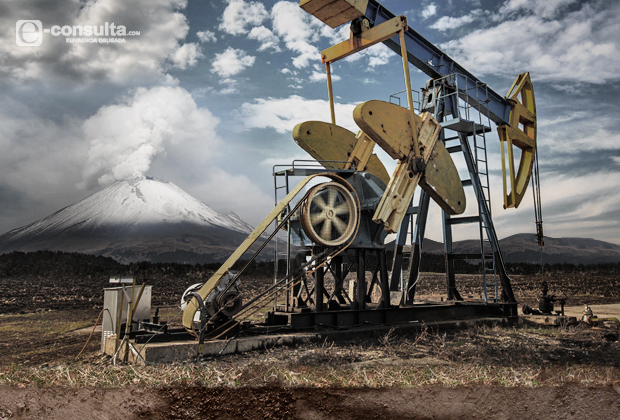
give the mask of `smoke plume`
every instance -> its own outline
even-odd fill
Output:
[[[220,121],[207,109],[198,107],[189,93],[180,87],[159,86],[150,89],[138,88],[133,95],[122,103],[101,107],[96,114],[84,122],[83,128],[86,139],[90,144],[87,161],[82,173],[82,182],[77,186],[88,189],[97,185],[106,186],[116,181],[142,176],[149,170],[152,160],[156,155],[165,153],[166,148],[200,140],[205,148],[210,147],[203,142],[218,142],[214,129]]]

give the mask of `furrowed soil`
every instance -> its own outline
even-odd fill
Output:
[[[520,325],[505,327],[489,325],[454,331],[423,331],[406,335],[389,333],[377,339],[315,343],[296,347],[272,348],[245,354],[219,357],[197,363],[151,366],[112,365],[111,359],[99,353],[101,332],[95,333],[77,360],[102,309],[102,289],[109,286],[106,278],[56,278],[20,276],[0,279],[0,419],[32,418],[61,419],[167,419],[184,418],[217,419],[368,419],[537,418],[561,419],[620,418],[620,348],[616,327],[578,325],[555,328]],[[551,293],[568,296],[568,305],[620,302],[620,277],[611,275],[549,275],[543,276],[510,276],[518,300],[535,308],[543,278],[548,284]],[[164,321],[178,313],[177,302],[185,287],[209,275],[204,273],[191,277],[157,276],[146,280],[153,288],[153,308],[160,307]],[[440,274],[424,274],[416,291],[419,299],[437,300],[444,294],[445,276]],[[457,275],[457,284],[464,299],[480,298],[480,275]],[[251,295],[271,281],[269,277],[244,278],[245,291]]]

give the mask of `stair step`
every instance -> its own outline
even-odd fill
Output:
[[[471,121],[459,118],[449,120],[439,123],[444,128],[467,134],[468,136],[470,135],[486,133],[491,131],[490,127],[475,123]]]
[[[448,219],[446,219],[446,222],[451,225],[464,224],[480,222],[480,217],[478,216],[469,216],[465,217],[455,217]]]

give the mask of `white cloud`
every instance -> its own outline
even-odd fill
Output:
[[[152,83],[162,79],[168,67],[173,66],[185,68],[198,58],[196,47],[182,45],[182,41],[187,35],[189,28],[186,17],[180,12],[188,2],[184,0],[137,0],[130,2],[119,0],[97,1],[57,0],[52,9],[49,5],[33,0],[18,1],[4,5],[0,20],[0,74],[3,78],[26,82],[34,80],[50,83],[60,78],[75,81],[98,81],[106,80],[124,84],[139,81],[143,84]],[[83,25],[99,26],[107,22],[125,26],[127,31],[141,31],[139,36],[126,37],[126,42],[113,44],[67,43],[64,37],[45,34],[41,47],[23,48],[15,44],[15,21],[23,18],[25,9],[32,16],[43,21],[45,27],[56,25]]]
[[[610,220],[608,214],[616,212],[620,202],[620,193],[617,188],[618,173],[604,173],[599,172],[575,176],[567,174],[541,176],[541,192],[545,235],[551,237],[588,237],[618,243],[619,239],[617,234],[620,224],[617,220]],[[519,233],[530,232],[535,233],[534,213],[531,189],[530,185],[519,208],[503,209],[502,182],[501,177],[491,175],[491,197],[493,220],[498,236],[502,238]],[[476,199],[467,195],[467,211],[474,210]],[[478,234],[471,230],[463,237],[474,237]],[[437,220],[439,227],[442,221]]]
[[[313,70],[311,75],[309,76],[309,80],[312,82],[316,82],[325,81],[327,80],[327,76],[325,72],[321,72],[314,70]],[[331,76],[332,82],[341,80],[340,76],[336,74],[332,74]]]
[[[296,124],[309,120],[330,121],[330,113],[329,102],[325,100],[309,100],[300,96],[294,95],[287,98],[278,98],[256,99],[254,103],[242,103],[239,120],[246,129],[255,128],[273,128],[279,133],[291,132]],[[336,123],[354,132],[359,130],[351,117],[356,104],[343,104],[335,103]]]
[[[253,179],[243,174],[229,172],[220,168],[214,167],[206,171],[202,182],[193,184],[185,188],[187,192],[203,201],[216,210],[224,213],[232,211],[244,220],[254,226],[258,225],[274,206],[273,194],[267,194],[257,186]]]
[[[0,232],[31,222],[50,213],[49,205],[57,209],[63,207],[77,199],[75,191],[58,186],[72,185],[80,179],[80,164],[86,156],[87,147],[82,140],[80,121],[68,118],[64,122],[59,123],[34,114],[27,106],[4,96],[0,103],[0,147],[3,151],[0,155],[0,197],[2,197],[2,210],[0,214]]]
[[[589,109],[595,106],[591,98],[584,100],[585,110],[571,111],[563,104],[557,104],[552,107],[546,106],[542,114],[537,120],[539,145],[544,145],[561,153],[561,159],[566,159],[568,155],[578,155],[584,151],[611,150],[620,150],[620,134],[618,130],[618,120],[614,111],[608,112],[600,112],[595,119]],[[545,158],[546,162],[554,158],[550,156]]]
[[[474,18],[470,15],[466,15],[457,18],[445,16],[441,18],[430,27],[436,29],[440,31],[445,31],[449,29],[455,29],[468,23],[473,22]]]
[[[547,0],[543,1],[531,0],[508,0],[500,9],[500,13],[505,14],[521,11],[528,11],[533,13],[538,16],[545,18],[552,18],[566,6],[570,4],[577,3],[577,0]]]
[[[260,25],[264,19],[268,17],[268,14],[263,4],[258,2],[246,2],[243,0],[229,0],[228,4],[222,15],[222,21],[219,26],[219,29],[232,35],[239,35],[247,33],[246,26]]]
[[[522,71],[530,71],[535,80],[552,81],[556,83],[568,81],[574,82],[603,83],[620,79],[620,74],[615,69],[620,67],[620,4],[616,3],[603,9],[600,3],[584,3],[580,9],[566,14],[561,19],[549,20],[537,15],[520,16],[503,22],[493,27],[474,31],[460,39],[444,43],[441,47],[469,70],[480,75],[496,75],[512,77]]]
[[[599,172],[573,177],[568,174],[542,180],[543,208],[553,209],[553,213],[548,210],[544,220],[556,229],[563,231],[563,236],[573,235],[578,236],[605,238],[612,236],[617,236],[616,232],[606,232],[610,228],[609,221],[602,220],[603,215],[616,211],[620,206],[620,193],[617,187],[618,173],[604,173]],[[580,221],[585,218],[592,219],[602,218],[595,223],[599,226],[585,225]]]
[[[568,124],[565,126],[556,127],[552,130],[547,130],[544,140],[546,144],[568,154],[578,154],[583,151],[610,150],[620,150],[620,133],[603,126],[601,123],[604,119],[602,117],[600,122],[593,122],[583,121],[582,124]]]
[[[379,65],[384,65],[388,63],[390,58],[394,56],[395,53],[382,43],[381,44],[377,44],[365,50],[368,58],[368,65],[371,67],[375,67]]]
[[[298,56],[293,58],[293,65],[297,68],[302,68],[307,66],[313,61],[319,61],[320,59],[318,48],[309,42],[318,40],[319,34],[316,28],[317,24],[312,21],[313,17],[301,9],[297,4],[283,1],[280,1],[273,6],[271,14],[273,23],[273,29],[275,33],[282,38],[287,48],[299,54]],[[324,26],[324,24],[317,20],[317,22]]]
[[[241,23],[233,29],[233,24],[225,25],[230,33],[239,34],[248,32],[248,38],[261,42],[258,51],[265,51],[271,49],[276,52],[281,52],[280,41],[282,41],[286,49],[295,53],[291,60],[294,67],[300,69],[321,61],[319,48],[314,44],[325,39],[327,44],[335,44],[349,37],[349,25],[344,25],[334,30],[300,8],[297,3],[286,1],[279,1],[273,6],[269,15],[271,22],[271,29],[261,24],[266,16],[261,12],[257,12],[258,19],[252,22],[248,19],[240,18]],[[371,68],[386,61],[384,52],[367,54]],[[229,4],[224,14],[224,22],[228,21],[227,12],[230,7],[237,11],[239,0],[235,0]],[[245,27],[249,25],[253,27],[248,31]],[[243,25],[244,31],[240,30]]]
[[[238,91],[237,87],[239,83],[236,79],[228,78],[224,78],[219,81],[220,85],[225,85],[225,87],[217,92],[217,93],[225,95],[235,93],[239,92]]]
[[[278,45],[279,39],[272,31],[267,28],[263,26],[253,27],[247,38],[257,40],[262,43],[261,44],[257,51],[263,51],[271,48],[276,52],[281,52],[280,48]]]
[[[196,33],[201,43],[210,42],[217,42],[217,38],[214,32],[207,30],[203,31],[199,31]]]
[[[247,55],[245,51],[229,47],[222,53],[216,54],[212,62],[212,72],[216,73],[221,77],[226,78],[237,74],[244,70],[245,68],[253,65],[256,57]]]
[[[155,87],[148,90],[144,88],[137,89],[134,95],[121,103],[100,108],[96,114],[83,123],[84,135],[89,144],[87,161],[82,172],[83,178],[80,187],[89,189],[97,185],[108,185],[117,180],[129,179],[144,174],[150,167],[152,160],[156,155],[164,153],[166,146],[177,146],[189,142],[200,143],[202,150],[210,149],[219,142],[215,130],[219,120],[206,109],[198,107],[188,92],[179,87]],[[206,140],[211,145],[204,145]]]
[[[188,43],[183,45],[179,48],[174,51],[170,56],[170,60],[174,65],[176,67],[180,69],[184,69],[195,65],[198,59],[203,58],[204,56],[201,51],[199,46],[195,43]]]
[[[433,3],[431,3],[422,10],[421,14],[424,20],[425,19],[426,19],[437,14],[437,6]]]
[[[374,45],[359,52],[355,54],[349,56],[344,59],[345,61],[352,62],[357,61],[361,59],[367,59],[368,66],[373,68],[380,65],[384,65],[389,63],[390,58],[395,56],[395,53],[382,43]]]
[[[271,168],[276,165],[281,165],[285,162],[292,162],[295,160],[309,160],[309,155],[304,151],[300,149],[298,153],[285,156],[270,157],[265,159],[260,162],[261,165],[266,167]]]

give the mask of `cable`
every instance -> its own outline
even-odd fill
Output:
[[[160,329],[154,332],[151,336],[142,346],[140,350],[141,352],[149,342],[160,332],[172,321],[184,312],[181,310],[175,315],[165,323],[164,323]]]
[[[76,356],[74,360],[77,360],[82,353],[83,353],[92,337],[98,323],[103,313],[109,309],[105,308],[100,311],[100,312],[91,332],[84,346],[77,356]]]
[[[542,209],[541,198],[538,156],[538,148],[535,149],[532,177],[532,187],[534,203],[537,242],[540,247],[541,253],[541,275],[543,272],[544,267],[543,262],[543,251],[544,241],[543,228]]]

